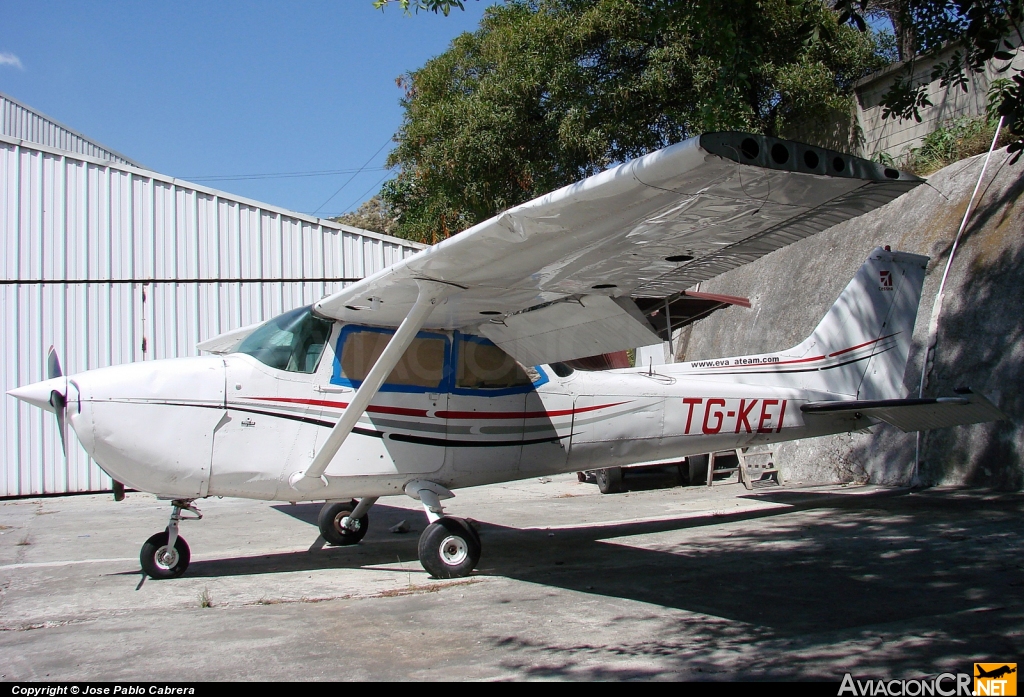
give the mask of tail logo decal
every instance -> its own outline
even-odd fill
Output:
[[[890,291],[894,290],[892,274],[891,270],[880,270],[880,280],[879,291]]]

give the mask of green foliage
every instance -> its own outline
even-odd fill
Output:
[[[374,8],[383,10],[389,3],[396,2],[403,11],[407,14],[411,14],[411,9],[418,13],[420,10],[430,11],[448,16],[453,8],[457,8],[461,10],[465,9],[464,4],[462,0],[375,0],[373,3]]]
[[[356,211],[348,213],[332,218],[333,221],[359,228],[387,234],[394,234],[397,227],[397,220],[392,210],[377,194],[361,204]]]
[[[960,117],[946,122],[923,139],[921,147],[912,149],[902,166],[917,175],[927,175],[963,158],[987,152],[994,136],[998,120],[985,118]],[[1009,138],[1003,139],[1003,131],[1000,136],[1000,140],[1004,145]]]
[[[990,106],[989,113],[1005,119],[1008,130],[1014,137],[1008,151],[1015,152],[1014,163],[1024,151],[1024,71],[1012,67],[1013,60],[1019,55],[1024,39],[1024,0],[885,0],[892,7],[892,15],[902,19],[911,29],[906,33],[911,39],[911,56],[903,73],[882,97],[883,118],[921,121],[921,109],[932,105],[927,96],[928,83],[937,80],[942,85],[967,91],[968,75],[983,72],[990,62],[1009,76],[994,83],[989,91]],[[882,5],[880,0],[836,0],[835,7],[842,19],[864,30],[863,16],[871,11],[872,5]],[[927,82],[918,84],[912,81],[916,60],[933,57],[950,46],[956,47],[947,60],[936,63]]]
[[[851,82],[886,64],[873,37],[838,23],[836,14],[821,0],[736,0],[732,2],[644,0],[513,0],[488,9],[478,31],[455,38],[448,50],[401,79],[405,116],[388,163],[399,175],[384,187],[382,197],[399,216],[398,234],[430,243],[454,234],[505,209],[629,159],[699,133],[717,130],[740,130],[812,140],[826,139],[837,114],[851,114]]]

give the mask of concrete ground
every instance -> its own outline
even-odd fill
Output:
[[[149,495],[130,493],[122,504],[99,496],[0,501],[0,680],[611,679],[840,679],[847,670],[861,677],[906,677],[971,670],[972,661],[1017,661],[1024,647],[1024,495],[956,490],[903,491],[871,487],[789,487],[747,491],[739,485],[652,489],[607,496],[570,475],[459,491],[447,511],[482,522],[483,554],[478,572],[466,580],[431,581],[416,560],[417,539],[426,519],[413,500],[396,497],[381,500],[371,512],[371,530],[360,546],[324,548],[314,523],[319,506],[214,499],[200,503],[206,518],[182,526],[193,553],[192,565],[180,580],[142,582],[137,555],[143,540],[164,527],[170,506]],[[387,528],[405,519],[413,532],[395,535]]]

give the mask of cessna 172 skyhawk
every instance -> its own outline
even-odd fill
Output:
[[[480,537],[465,521],[444,515],[442,503],[457,488],[555,473],[677,458],[711,451],[861,429],[882,421],[912,430],[999,419],[1003,414],[978,394],[923,400],[906,399],[902,382],[928,258],[876,248],[809,338],[789,350],[760,355],[600,372],[573,372],[563,361],[659,343],[685,320],[689,286],[879,206],[921,183],[921,179],[848,155],[762,136],[720,132],[692,138],[523,204],[315,303],[198,345],[213,356],[134,363],[64,376],[52,354],[48,380],[10,391],[13,396],[56,413],[62,438],[68,421],[86,450],[115,481],[172,500],[170,524],[142,546],[141,565],[151,577],[174,577],[186,571],[190,550],[177,531],[184,510],[198,515],[194,500],[213,495],[285,501],[327,501],[320,515],[320,532],[333,545],[356,544],[367,531],[367,512],[379,496],[404,493],[421,502],[430,522],[419,539],[420,561],[434,577],[466,576],[480,560]]]

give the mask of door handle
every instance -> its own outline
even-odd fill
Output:
[[[350,392],[353,390],[349,387],[327,384],[329,385],[315,385],[314,387],[315,391],[323,393],[341,393]]]

